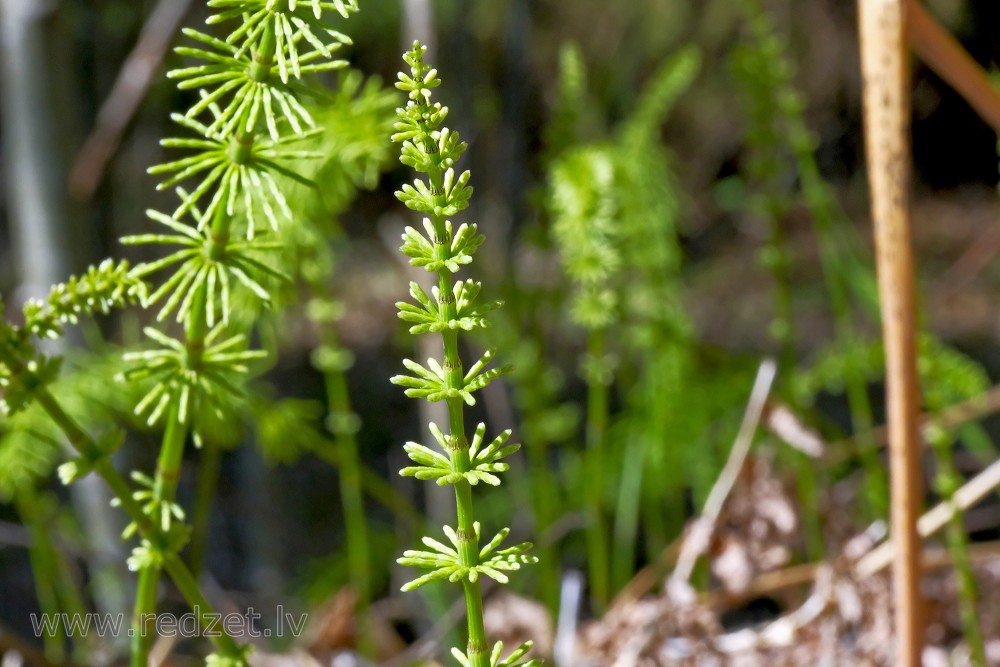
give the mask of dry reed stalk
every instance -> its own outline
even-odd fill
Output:
[[[897,552],[894,573],[894,593],[896,613],[897,666],[916,667],[921,664],[924,624],[919,586],[921,542],[917,527],[922,495],[919,462],[918,376],[916,367],[914,266],[908,216],[910,102],[904,0],[859,0],[859,24],[868,171],[886,359],[887,399],[890,456],[892,533]]]

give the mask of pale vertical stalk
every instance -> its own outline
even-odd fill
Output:
[[[921,504],[920,441],[918,418],[918,380],[916,364],[914,263],[908,217],[909,159],[909,81],[903,0],[858,0],[868,170],[886,358],[887,402],[890,455],[892,532],[896,551],[894,571],[894,592],[896,615],[897,666],[916,667],[922,663],[924,622],[919,583],[921,542],[916,527]]]

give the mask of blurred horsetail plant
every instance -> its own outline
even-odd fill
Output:
[[[401,251],[410,258],[410,263],[438,276],[438,285],[428,295],[416,282],[410,284],[410,294],[416,303],[399,302],[399,317],[410,324],[410,334],[441,334],[444,354],[443,363],[429,358],[426,367],[406,359],[403,364],[412,374],[392,377],[392,382],[406,388],[406,396],[446,402],[449,422],[446,432],[432,422],[428,428],[443,453],[410,441],[404,448],[415,465],[403,469],[400,474],[455,487],[458,528],[443,527],[449,544],[424,536],[425,551],[407,550],[398,563],[430,571],[403,586],[405,592],[443,578],[462,585],[467,608],[468,642],[465,651],[453,647],[452,654],[465,667],[507,667],[540,665],[538,660],[520,661],[532,646],[528,641],[504,658],[502,641],[489,648],[485,634],[480,574],[504,584],[509,580],[505,573],[538,560],[527,554],[531,543],[499,548],[510,531],[506,527],[480,548],[480,523],[474,519],[472,488],[482,482],[495,486],[501,484],[497,474],[509,469],[503,459],[517,451],[520,445],[508,444],[510,429],[487,442],[485,425],[477,425],[471,443],[467,439],[463,404],[475,405],[474,394],[506,370],[486,368],[496,352],[489,350],[465,372],[460,356],[457,333],[487,326],[485,314],[501,304],[477,302],[481,284],[470,280],[453,280],[453,275],[470,262],[484,240],[473,223],[454,228],[449,218],[467,207],[472,191],[469,171],[457,175],[453,166],[466,148],[456,132],[441,126],[449,109],[431,101],[431,90],[441,84],[436,71],[422,61],[426,48],[416,42],[404,58],[411,72],[399,74],[398,88],[409,94],[406,107],[397,110],[398,120],[393,141],[402,143],[400,161],[428,178],[403,187],[396,195],[408,208],[424,214],[424,233],[407,226]]]
[[[190,436],[197,445],[204,439],[206,419],[238,420],[237,406],[252,363],[267,357],[266,351],[249,349],[248,340],[256,314],[236,304],[268,305],[285,274],[274,266],[282,243],[274,238],[297,215],[287,193],[290,184],[311,184],[291,166],[322,157],[305,146],[320,130],[305,102],[328,97],[324,88],[309,81],[306,75],[343,68],[347,62],[334,58],[336,51],[351,40],[326,22],[334,14],[346,19],[358,9],[356,1],[208,0],[217,13],[207,21],[230,26],[223,40],[188,28],[183,33],[195,43],[176,51],[201,63],[169,72],[181,89],[197,91],[198,97],[187,113],[172,116],[185,135],[161,141],[165,148],[186,150],[186,155],[148,170],[162,177],[161,189],[191,183],[191,189],[176,188],[180,203],[170,215],[150,210],[148,216],[165,230],[123,238],[125,244],[167,246],[167,255],[135,266],[107,261],[80,278],[54,288],[48,300],[26,304],[23,328],[0,322],[0,386],[5,412],[15,412],[37,401],[81,455],[58,469],[61,480],[68,484],[94,471],[103,477],[132,521],[123,537],[138,535],[140,541],[127,564],[139,574],[132,628],[132,666],[145,667],[149,661],[159,576],[165,569],[193,608],[207,615],[213,611],[179,554],[191,534],[175,498],[185,444]],[[155,475],[133,474],[138,490],[116,472],[108,457],[125,439],[118,428],[94,438],[56,400],[48,387],[57,380],[60,361],[41,354],[34,338],[57,337],[77,317],[137,303],[157,307],[157,321],[176,320],[179,334],[169,335],[165,325],[144,329],[153,347],[126,354],[121,380],[149,383],[134,412],[151,427],[161,425],[164,431]],[[251,650],[224,634],[214,639],[218,652],[209,657],[208,665],[243,666]],[[147,277],[169,273],[156,288],[146,286]]]
[[[564,50],[561,108],[548,135],[564,147],[554,155],[548,171],[548,212],[551,217],[551,233],[572,297],[569,320],[586,331],[587,342],[580,372],[587,387],[585,442],[579,491],[585,499],[587,562],[592,607],[601,610],[614,592],[628,581],[634,568],[640,523],[651,551],[658,554],[681,523],[682,496],[663,503],[662,497],[682,493],[687,432],[697,413],[690,390],[681,391],[693,366],[691,324],[682,304],[680,274],[682,259],[677,228],[682,200],[670,157],[660,143],[660,129],[678,98],[689,88],[701,64],[697,49],[685,49],[663,63],[640,94],[634,109],[607,141],[585,144],[573,141],[575,119],[567,111],[585,106],[584,69],[571,48]],[[630,379],[622,393],[622,410],[612,410],[612,398],[621,377]]]

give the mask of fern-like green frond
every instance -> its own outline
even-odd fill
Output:
[[[45,300],[30,299],[24,306],[25,330],[40,338],[59,338],[64,324],[77,322],[80,316],[109,313],[112,308],[119,308],[142,301],[146,295],[146,284],[130,270],[128,262],[108,259],[97,266],[90,266],[84,275],[71,277],[67,282],[54,285]]]
[[[127,245],[155,244],[181,246],[178,250],[155,261],[138,265],[132,270],[136,276],[144,277],[173,266],[173,273],[147,297],[146,306],[164,300],[157,319],[161,321],[176,311],[176,321],[185,321],[202,286],[206,286],[206,320],[213,327],[221,309],[221,321],[227,323],[230,312],[232,281],[241,284],[265,303],[270,302],[270,294],[260,281],[266,279],[291,280],[288,276],[259,260],[257,253],[280,250],[281,243],[256,241],[252,242],[218,241],[213,237],[203,218],[194,213],[202,222],[196,229],[161,213],[150,210],[146,215],[175,232],[171,234],[142,234],[125,237],[120,241]]]
[[[254,133],[259,121],[263,121],[272,140],[276,142],[281,138],[285,123],[297,135],[317,126],[310,113],[301,102],[299,98],[318,96],[317,90],[294,81],[284,82],[272,72],[268,64],[262,64],[233,46],[193,29],[185,29],[184,34],[214,50],[192,47],[179,47],[175,49],[178,54],[198,59],[208,63],[169,71],[168,77],[179,81],[178,89],[203,89],[206,94],[185,114],[192,119],[206,111],[212,104],[219,103],[220,110],[208,127],[211,134],[220,133],[228,136],[241,132]],[[347,61],[335,60],[302,65],[302,72],[317,72],[339,69],[347,65]],[[324,57],[321,51],[313,51],[300,58],[305,62],[311,63]]]
[[[275,43],[275,56],[282,81],[287,83],[290,76],[300,78],[305,71],[303,64],[309,62],[309,52],[300,49],[309,48],[329,59],[338,48],[352,43],[348,36],[332,28],[323,12],[335,12],[345,19],[358,10],[357,2],[307,0],[298,2],[294,0],[208,0],[211,8],[223,10],[207,19],[209,24],[219,23],[231,19],[240,18],[240,25],[227,35],[226,43],[240,46],[236,54],[255,51],[267,34],[273,35]]]
[[[135,408],[135,415],[145,417],[148,425],[155,425],[175,401],[178,406],[178,418],[183,424],[203,406],[209,406],[221,413],[225,406],[224,397],[240,397],[245,394],[239,385],[250,370],[247,363],[267,357],[264,350],[246,350],[246,336],[239,334],[220,340],[224,330],[223,325],[217,325],[205,338],[203,351],[195,357],[183,341],[172,338],[153,328],[144,328],[145,335],[161,346],[155,349],[126,353],[123,357],[126,362],[134,362],[134,366],[120,375],[121,382],[153,378],[155,382]]]
[[[319,152],[302,149],[296,145],[320,133],[319,128],[300,135],[290,135],[275,141],[267,137],[258,137],[250,144],[241,143],[242,135],[228,136],[219,132],[212,132],[208,126],[179,114],[172,114],[174,121],[197,134],[200,138],[168,138],[161,141],[162,146],[196,151],[192,155],[149,168],[147,173],[167,176],[157,187],[162,190],[188,179],[197,179],[197,184],[172,216],[178,219],[194,207],[207,193],[213,193],[205,210],[204,219],[211,219],[219,206],[224,206],[226,215],[235,216],[241,204],[241,211],[247,218],[247,239],[252,240],[258,226],[257,215],[263,215],[273,231],[277,231],[279,221],[289,222],[292,216],[291,208],[274,176],[284,176],[309,187],[312,183],[298,173],[282,165],[287,160],[315,160],[323,157]],[[217,117],[223,112],[215,105],[210,105],[211,112]]]

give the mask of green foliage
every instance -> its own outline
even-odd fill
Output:
[[[299,79],[305,72],[314,71],[308,63],[321,57],[332,58],[333,52],[343,45],[351,44],[350,38],[332,28],[323,12],[335,12],[345,19],[359,10],[356,0],[326,2],[321,0],[259,0],[208,0],[209,7],[223,10],[208,19],[209,25],[236,18],[242,19],[241,24],[230,33],[225,41],[227,45],[240,44],[237,54],[253,49],[266,32],[273,33],[276,44],[275,54],[282,81],[287,83],[290,75]],[[309,45],[314,50],[305,52],[299,51],[304,43]]]
[[[474,394],[506,370],[502,368],[486,369],[495,354],[490,349],[464,373],[458,347],[458,332],[485,328],[484,313],[498,304],[476,305],[481,286],[471,281],[454,281],[452,275],[471,262],[475,251],[483,242],[474,225],[462,225],[456,229],[447,218],[466,208],[472,192],[468,171],[456,176],[453,166],[466,147],[456,132],[441,126],[449,110],[432,100],[431,90],[440,85],[437,72],[422,61],[426,48],[415,42],[412,50],[403,55],[411,73],[400,72],[397,87],[409,95],[406,107],[398,109],[393,141],[401,144],[400,161],[428,177],[404,186],[396,195],[408,208],[425,214],[424,233],[407,226],[401,251],[410,258],[410,263],[438,276],[438,285],[429,296],[419,285],[411,284],[410,293],[416,303],[399,303],[400,318],[412,324],[412,334],[440,333],[444,349],[444,361],[429,359],[426,367],[405,359],[403,363],[412,374],[392,377],[392,382],[406,388],[406,396],[447,402],[450,433],[445,434],[433,423],[430,431],[447,457],[417,443],[407,443],[406,452],[417,465],[403,469],[400,474],[455,487],[458,527],[443,529],[452,547],[425,536],[422,541],[431,551],[406,551],[398,563],[431,571],[403,586],[405,592],[439,579],[462,583],[465,594],[469,637],[467,653],[455,652],[456,657],[467,667],[512,664],[531,647],[522,645],[515,657],[499,664],[499,649],[488,655],[483,618],[482,595],[478,580],[484,574],[503,584],[509,580],[504,573],[538,561],[527,553],[529,542],[505,549],[498,548],[510,531],[505,528],[480,549],[480,523],[473,520],[471,488],[482,481],[495,486],[501,482],[496,474],[509,469],[501,460],[518,448],[506,443],[511,431],[506,431],[483,448],[486,426],[480,423],[470,445],[465,434],[463,404],[475,405]]]
[[[154,612],[159,570],[181,571],[176,555],[189,537],[184,512],[174,499],[187,435],[199,444],[205,435],[215,435],[205,414],[212,411],[220,422],[238,422],[250,363],[268,356],[266,351],[247,348],[254,317],[236,316],[235,302],[248,295],[269,304],[279,282],[291,280],[279,267],[284,244],[273,238],[296,221],[288,187],[313,187],[298,165],[320,161],[322,154],[309,148],[324,134],[306,104],[334,99],[308,77],[347,65],[333,56],[349,39],[325,21],[335,14],[345,18],[358,9],[354,2],[290,2],[214,0],[210,23],[228,22],[232,27],[225,41],[194,30],[183,31],[196,44],[177,48],[177,54],[201,62],[169,72],[181,89],[198,91],[198,99],[186,113],[172,116],[186,135],[162,141],[164,148],[185,150],[185,155],[149,170],[164,178],[161,189],[175,186],[180,202],[172,216],[150,211],[149,217],[169,231],[125,237],[125,244],[166,246],[166,255],[134,267],[109,261],[56,288],[47,302],[30,302],[25,310],[25,329],[0,323],[0,384],[7,413],[25,410],[34,398],[43,397],[45,409],[82,454],[60,467],[60,477],[68,484],[95,470],[112,483],[118,502],[133,518],[125,537],[141,532],[141,541],[127,564],[140,573],[135,618]],[[65,322],[137,302],[146,307],[159,304],[158,321],[172,317],[183,326],[183,336],[148,326],[144,331],[153,347],[126,352],[119,381],[144,393],[135,396],[134,413],[150,425],[165,424],[155,478],[135,471],[133,489],[108,466],[107,456],[122,443],[123,433],[114,429],[98,440],[90,437],[48,392],[59,383],[59,360],[40,355],[30,336],[58,337]],[[243,665],[248,652],[226,637],[217,639],[220,651],[209,663]],[[135,665],[145,664],[150,645],[147,633],[136,627],[132,660]],[[352,169],[362,168],[370,184],[372,171],[369,151],[345,158]],[[384,102],[376,87],[362,89],[355,76],[348,96]],[[189,573],[176,583],[195,605],[203,600]],[[11,484],[22,484],[50,464],[22,466]],[[0,456],[23,449],[24,445],[7,435]],[[155,274],[166,275],[150,294],[143,278]]]
[[[417,443],[409,442],[403,447],[411,460],[419,465],[405,468],[399,472],[404,476],[412,476],[422,480],[435,480],[438,485],[443,486],[463,480],[474,486],[482,481],[493,486],[500,486],[500,478],[493,473],[508,471],[509,465],[500,461],[520,449],[520,444],[505,445],[511,434],[511,430],[506,430],[482,449],[482,445],[486,428],[482,422],[477,427],[474,437],[468,448],[468,457],[471,463],[471,470],[457,470],[456,461]],[[430,423],[430,430],[435,440],[447,455],[454,447],[449,438],[444,435],[436,424]]]
[[[429,573],[409,582],[401,588],[405,592],[413,590],[429,582],[446,579],[452,583],[467,580],[471,583],[476,583],[481,575],[485,575],[502,584],[508,583],[509,579],[503,572],[519,570],[522,564],[531,564],[538,560],[524,554],[533,546],[528,542],[497,551],[497,548],[509,534],[509,528],[503,529],[485,546],[479,551],[477,565],[466,564],[459,552],[462,548],[462,543],[470,541],[468,537],[461,537],[450,526],[444,526],[444,532],[453,548],[429,537],[422,538],[422,542],[433,551],[421,551],[409,550],[397,561],[403,565],[423,569],[431,569]],[[480,525],[475,521],[474,526],[475,542],[480,539]]]
[[[581,374],[588,385],[587,449],[577,484],[591,495],[588,534],[592,589],[597,604],[609,594],[605,561],[608,503],[614,503],[616,583],[623,584],[635,561],[633,552],[643,495],[654,491],[643,478],[665,482],[680,498],[686,465],[680,454],[692,444],[685,437],[705,437],[688,417],[702,414],[681,391],[694,371],[691,326],[681,304],[681,257],[677,226],[681,203],[670,157],[660,144],[659,130],[679,96],[691,85],[700,63],[697,51],[685,49],[661,65],[637,100],[634,111],[616,129],[611,139],[601,142],[571,144],[566,138],[580,121],[571,112],[586,95],[578,55],[564,49],[561,95],[550,136],[567,143],[567,148],[554,154],[548,173],[548,207],[552,237],[572,293],[570,319],[588,332],[587,352],[581,361]],[[618,378],[630,378],[621,413],[610,415],[610,395]],[[659,547],[666,538],[662,518],[645,525],[661,524],[649,541]],[[620,480],[608,480],[608,470],[622,470]],[[663,483],[654,492],[663,496]],[[673,522],[681,520],[675,508]]]
[[[71,277],[67,282],[53,286],[46,301],[30,300],[24,306],[25,330],[40,338],[57,338],[62,335],[62,325],[75,324],[80,316],[91,316],[97,314],[108,314],[111,310],[142,301],[146,296],[146,284],[130,271],[128,262],[108,259],[97,266],[89,267],[86,273],[78,277]]]
[[[588,329],[603,329],[620,316],[639,315],[645,318],[659,314],[664,321],[676,321],[680,314],[674,286],[664,286],[663,281],[654,279],[662,272],[675,276],[681,261],[676,242],[677,196],[668,156],[658,145],[658,129],[680,94],[689,86],[698,68],[699,59],[695,50],[683,51],[661,67],[637,103],[636,111],[621,125],[615,142],[576,146],[556,157],[549,174],[549,210],[553,219],[552,230],[566,274],[577,286],[571,313],[575,322]],[[580,96],[574,85],[565,84],[569,95]],[[563,77],[576,78],[571,72]]]
[[[23,308],[24,327],[18,327],[5,321],[0,322],[0,414],[12,415],[26,408],[34,400],[36,393],[54,383],[59,375],[62,359],[48,357],[40,352],[35,338],[57,339],[63,334],[63,327],[68,323],[76,323],[80,317],[107,313],[113,308],[119,308],[145,299],[147,287],[143,281],[131,273],[127,263],[107,260],[96,267],[90,267],[84,275],[71,278],[65,283],[55,285],[45,300],[31,299]],[[0,317],[4,305],[0,302]]]
[[[33,406],[16,415],[5,419],[0,423],[0,499],[9,502],[24,490],[33,488],[40,481],[48,477],[61,454],[59,434],[40,410]]]
[[[146,416],[148,426],[157,423],[171,405],[177,406],[177,417],[182,424],[187,424],[189,416],[197,412],[199,400],[213,407],[221,417],[224,406],[219,395],[243,396],[237,378],[248,373],[249,369],[245,363],[266,357],[266,351],[244,349],[246,335],[237,334],[216,342],[225,330],[221,324],[211,330],[203,340],[204,349],[200,353],[196,368],[189,365],[189,350],[184,342],[170,337],[150,327],[143,329],[147,336],[162,346],[151,350],[126,353],[125,362],[136,362],[135,366],[123,372],[120,377],[121,382],[152,377],[156,381],[135,407],[135,415]]]
[[[503,642],[497,642],[494,646],[489,659],[489,667],[537,667],[542,665],[542,661],[535,659],[524,661],[519,660],[533,647],[533,642],[529,641],[523,644],[505,658],[501,660],[501,656],[504,646]],[[472,664],[466,654],[453,647],[452,654],[463,667],[468,667]]]
[[[247,217],[247,239],[252,241],[257,229],[257,216],[262,213],[274,232],[278,231],[279,222],[291,222],[292,211],[274,176],[281,175],[311,187],[311,182],[281,164],[290,160],[319,159],[323,155],[315,151],[302,150],[300,146],[323,131],[319,128],[300,134],[289,135],[275,140],[267,136],[248,144],[179,114],[172,114],[172,120],[196,133],[199,139],[168,138],[160,142],[165,148],[182,148],[197,151],[194,155],[152,167],[147,171],[151,174],[168,176],[157,188],[163,190],[201,173],[201,180],[172,216],[179,217],[196,206],[206,193],[214,192],[203,215],[199,215],[199,229],[214,217],[217,208],[224,205],[226,215],[233,216],[240,202]],[[218,117],[218,107],[212,106],[211,111]]]

